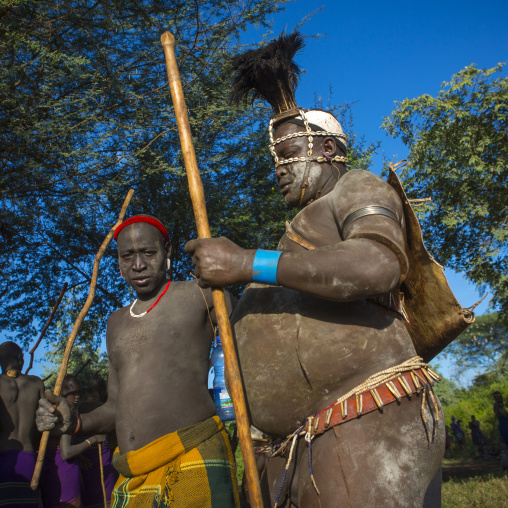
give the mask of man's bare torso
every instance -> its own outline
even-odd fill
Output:
[[[38,439],[38,433],[35,427],[35,412],[37,408],[39,399],[43,396],[43,383],[37,376],[23,375],[13,378],[1,373],[0,378],[0,451],[12,449],[33,452]]]
[[[232,317],[248,401],[254,424],[265,432],[285,437],[303,423],[303,419],[325,406],[376,372],[402,362],[415,355],[414,347],[401,319],[396,313],[365,299],[350,301],[329,301],[285,288],[252,284],[241,299]],[[339,250],[342,240],[339,224],[349,212],[365,205],[352,196],[341,193],[341,180],[335,190],[303,209],[295,218],[292,224],[293,230],[317,248],[333,245]],[[370,174],[354,175],[362,199],[369,186],[381,187],[379,194],[387,193],[389,197],[376,199],[388,201],[396,199],[378,178]],[[284,234],[279,244],[279,250],[290,251],[304,250]],[[359,256],[363,243],[358,242]],[[362,180],[367,189],[361,185]]]
[[[209,395],[207,383],[209,354],[213,336],[213,332],[204,298],[196,282],[172,282],[168,290],[155,308],[142,318],[130,317],[128,306],[116,312],[108,320],[107,346],[110,364],[117,378],[117,393],[115,423],[119,446],[122,453],[140,448],[163,435],[194,424],[215,414],[214,404]],[[209,307],[213,306],[210,291],[203,290]]]

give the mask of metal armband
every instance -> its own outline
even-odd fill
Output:
[[[393,220],[401,227],[401,221],[395,213],[389,209],[381,206],[372,205],[357,210],[349,214],[345,220],[342,226],[343,233],[349,225],[353,222],[363,217],[371,215],[380,215],[385,216]]]

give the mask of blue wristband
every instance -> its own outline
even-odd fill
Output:
[[[274,251],[262,250],[258,249],[254,257],[252,279],[257,282],[277,285],[277,267],[279,259],[283,251]]]

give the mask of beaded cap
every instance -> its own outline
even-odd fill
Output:
[[[347,137],[343,132],[340,124],[331,113],[319,110],[305,110],[297,106],[295,98],[295,92],[301,70],[293,60],[295,56],[305,45],[302,36],[297,30],[288,35],[283,34],[266,45],[257,49],[248,51],[233,58],[231,62],[233,71],[232,90],[229,98],[236,102],[246,102],[250,96],[253,102],[256,98],[262,98],[272,106],[275,116],[271,119],[269,127],[270,143],[270,150],[277,166],[297,161],[312,161],[323,162],[332,160],[340,162],[348,162],[346,157],[337,155],[331,159],[321,156],[312,156],[313,148],[313,137],[318,136],[331,136],[337,139],[341,148],[345,153],[347,146]],[[306,136],[309,142],[307,156],[282,160],[278,158],[275,152],[275,146],[289,138]],[[290,122],[304,127],[305,131],[295,133],[275,140],[273,134],[274,127],[286,122]]]

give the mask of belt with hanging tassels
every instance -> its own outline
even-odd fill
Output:
[[[383,383],[369,389],[353,394],[344,400],[334,403],[308,419],[303,431],[315,435],[321,434],[330,428],[358,418],[363,415],[376,410],[383,412],[384,407],[394,402],[399,402],[404,397],[411,399],[411,395],[428,391],[429,386],[433,386],[435,382],[439,381],[440,377],[427,367],[424,367],[402,373]],[[432,392],[429,392],[437,413],[437,405]]]
[[[377,373],[369,377],[365,382],[351,390],[328,406],[306,419],[306,423],[289,436],[273,455],[283,452],[289,442],[296,434],[311,436],[318,435],[337,425],[356,419],[367,413],[377,410],[382,413],[385,406],[397,401],[398,403],[404,397],[411,399],[412,395],[422,393],[422,418],[426,425],[426,418],[423,410],[427,397],[427,392],[434,406],[436,422],[439,422],[439,411],[432,389],[433,384],[441,380],[440,376],[432,371],[420,356],[416,356],[400,364]]]
[[[273,507],[277,508],[298,438],[304,436],[308,446],[310,478],[318,495],[320,494],[313,475],[311,450],[314,437],[340,424],[359,418],[363,415],[376,410],[382,412],[385,406],[406,397],[410,399],[413,395],[422,393],[421,414],[426,433],[428,438],[427,421],[424,411],[427,392],[433,404],[435,416],[434,436],[436,435],[439,410],[432,388],[435,382],[440,381],[441,377],[431,370],[421,357],[416,356],[403,363],[372,375],[365,382],[351,390],[328,406],[306,419],[306,423],[289,436],[272,455],[272,457],[283,453],[287,446],[291,442],[290,450],[283,473],[279,491]]]

